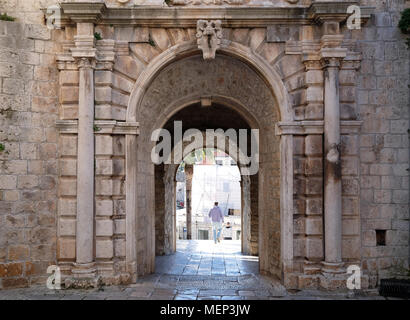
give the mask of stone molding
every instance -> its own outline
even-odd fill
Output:
[[[275,130],[275,134],[279,136],[286,135],[301,135],[324,134],[324,123],[321,119],[317,121],[306,121],[284,122],[277,122]],[[356,120],[344,120],[340,122],[341,130],[341,134],[358,133],[364,121]]]
[[[139,135],[139,123],[135,122],[129,122],[107,121],[100,121],[94,121],[96,127],[95,134],[107,134],[130,135]],[[56,120],[56,126],[60,133],[67,134],[78,134],[78,120]]]
[[[269,7],[262,7],[244,5],[236,6],[189,6],[167,7],[138,6],[133,8],[121,7],[108,7],[103,3],[87,3],[69,2],[61,3],[61,26],[74,25],[78,22],[89,22],[107,25],[125,25],[130,26],[135,25],[157,27],[174,27],[177,20],[179,27],[196,27],[196,22],[201,19],[216,20],[222,20],[222,27],[265,27],[273,23],[292,24],[321,23],[327,19],[335,19],[342,22],[348,18],[347,7],[353,4],[357,5],[359,1],[334,1],[330,2],[313,3],[310,7],[300,5],[279,7],[273,4]],[[362,7],[362,19],[366,21],[370,17],[371,7]],[[42,10],[47,16],[47,9]],[[288,3],[294,3],[294,0],[289,0]]]

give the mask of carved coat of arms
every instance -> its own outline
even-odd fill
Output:
[[[198,48],[203,51],[203,56],[204,60],[209,60],[215,58],[216,50],[220,47],[222,36],[222,24],[220,20],[213,20],[209,21],[203,20],[199,20],[197,23],[197,35],[196,33]]]

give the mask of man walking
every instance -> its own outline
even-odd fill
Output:
[[[218,205],[218,202],[215,202],[215,206],[211,209],[209,213],[209,217],[211,218],[213,231],[214,240],[215,244],[221,241],[219,240],[222,228],[222,223],[224,222],[224,218],[221,210]]]

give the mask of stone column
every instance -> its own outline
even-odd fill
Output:
[[[344,50],[339,51],[330,49],[322,52],[322,59],[324,70],[324,158],[324,226],[325,252],[324,271],[329,272],[338,272],[342,264],[341,248],[342,244],[342,212],[341,207],[342,197],[341,174],[340,135],[339,75],[340,60],[345,54]]]
[[[76,232],[76,265],[73,270],[73,274],[80,278],[93,278],[95,274],[94,260],[94,181],[94,80],[95,51],[94,44],[94,27],[93,23],[77,23],[77,35],[75,38],[76,47],[72,49],[73,57],[78,61],[79,75],[78,147],[77,176],[77,217],[76,221],[77,225]]]
[[[164,176],[163,180],[164,184],[165,200],[164,225],[164,251],[165,255],[173,254],[176,250],[176,187],[175,174],[177,169],[176,165],[170,164],[172,165],[164,165]]]
[[[250,176],[244,174],[241,178],[241,199],[242,209],[241,222],[242,230],[241,235],[242,253],[249,255],[251,255],[251,225],[252,221],[251,214],[251,181]]]
[[[192,202],[191,204],[192,196],[192,187],[193,169],[193,165],[186,165],[185,167],[186,189],[186,215],[187,235],[187,239],[190,240],[192,239]]]

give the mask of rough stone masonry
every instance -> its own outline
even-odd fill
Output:
[[[410,7],[410,0],[338,0],[328,1],[302,0],[196,1],[128,0],[62,1],[57,11],[51,7],[56,1],[0,0],[0,12],[16,20],[0,22],[0,290],[46,283],[48,266],[58,265],[65,287],[129,284],[155,270],[155,252],[172,254],[175,250],[174,209],[175,175],[168,169],[155,167],[150,158],[152,130],[169,126],[169,119],[182,120],[188,128],[219,125],[237,130],[245,127],[260,130],[260,169],[257,174],[242,179],[245,223],[249,223],[243,247],[259,257],[259,272],[278,278],[287,289],[320,288],[330,290],[346,287],[347,266],[356,265],[362,269],[362,288],[375,288],[381,279],[402,275],[409,269],[409,51],[405,36],[397,26],[403,10]],[[346,23],[350,4],[361,7],[361,28],[351,30]],[[209,30],[198,31],[198,21]],[[206,100],[210,110],[200,104]]]

